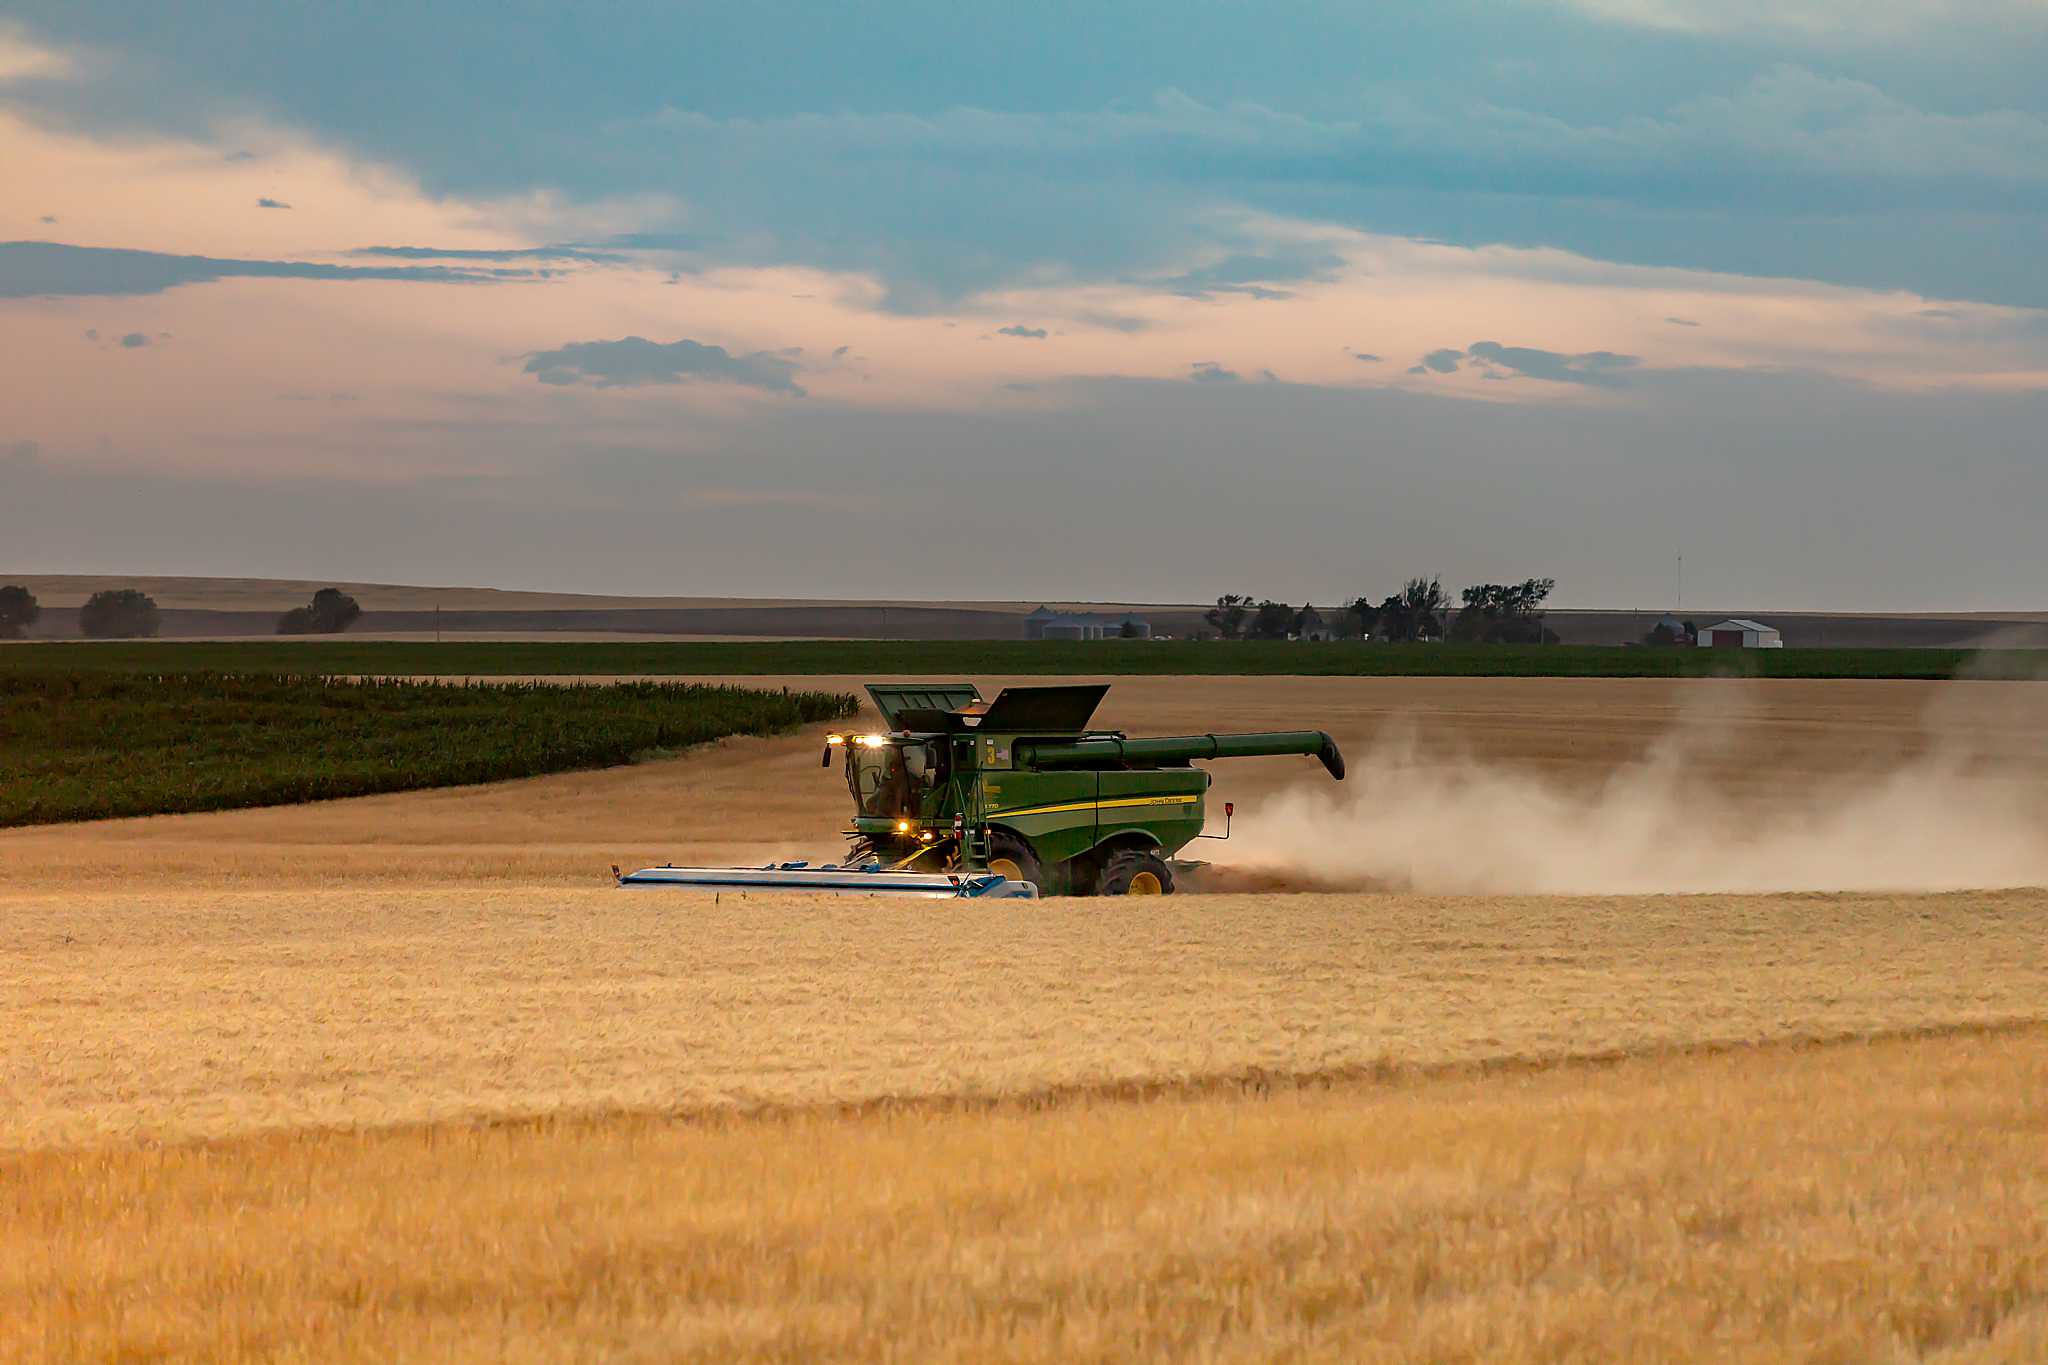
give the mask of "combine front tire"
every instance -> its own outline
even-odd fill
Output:
[[[1168,895],[1174,892],[1174,878],[1170,866],[1154,852],[1127,850],[1112,855],[1104,867],[1097,885],[1098,895]]]
[[[1031,882],[1045,889],[1040,861],[1029,843],[1021,838],[1005,831],[991,831],[988,870],[999,874],[1013,881]]]

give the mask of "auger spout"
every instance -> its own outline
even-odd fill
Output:
[[[1140,770],[1186,766],[1190,761],[1237,757],[1304,755],[1316,757],[1335,780],[1344,780],[1346,769],[1341,751],[1328,733],[1319,731],[1294,731],[1137,738],[1097,736],[1068,740],[1019,742],[1017,748],[1025,762],[1042,769],[1089,770]]]

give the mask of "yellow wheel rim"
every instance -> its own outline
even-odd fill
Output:
[[[1141,871],[1133,876],[1126,891],[1127,895],[1157,896],[1163,894],[1163,886],[1158,875],[1149,871]]]
[[[1021,881],[1025,880],[1022,869],[1014,860],[1007,858],[995,858],[988,863],[988,870],[1011,880]]]

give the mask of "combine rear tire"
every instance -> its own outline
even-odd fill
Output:
[[[1111,855],[1096,886],[1099,895],[1170,895],[1175,890],[1173,874],[1169,865],[1154,852],[1127,850]]]
[[[1005,831],[991,831],[988,869],[1013,881],[1031,882],[1046,890],[1040,861],[1029,843],[1021,838]]]

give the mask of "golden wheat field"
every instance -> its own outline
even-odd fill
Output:
[[[1353,777],[1342,789],[1284,759],[1215,765],[1217,797],[1241,802],[1205,892],[1147,904],[1055,900],[974,907],[616,891],[604,864],[831,854],[846,795],[810,737],[738,742],[627,769],[289,808],[0,833],[0,1359],[1194,1358],[2039,1360],[2048,1350],[2048,890],[2048,706],[2028,684],[1214,678],[1119,681],[1103,719],[1148,732],[1323,725],[1347,746]]]

